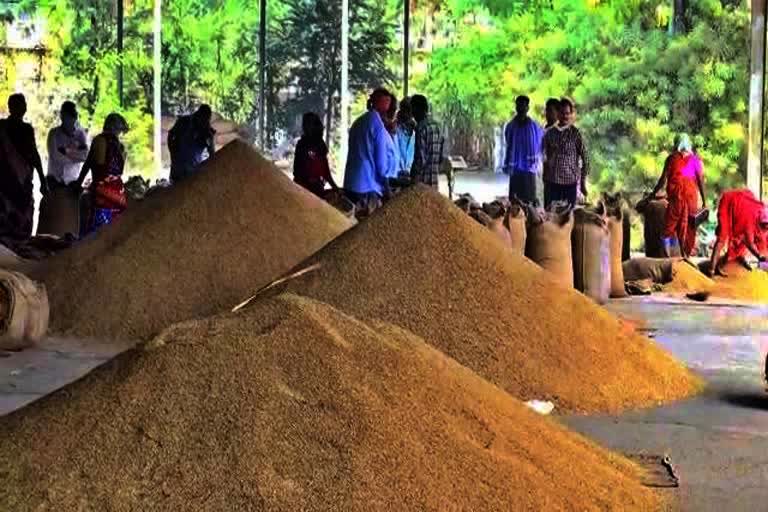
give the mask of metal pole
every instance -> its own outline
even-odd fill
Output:
[[[747,186],[758,198],[762,198],[763,144],[764,102],[765,94],[766,33],[766,0],[752,0],[751,21],[751,51],[750,76],[749,127],[747,173],[746,179]]]
[[[156,173],[157,177],[161,177],[162,171],[162,146],[161,142],[162,130],[161,82],[162,64],[161,52],[162,36],[162,0],[154,0],[153,28],[153,117],[154,121],[153,132],[153,153]]]
[[[117,0],[117,50],[119,59],[118,66],[118,75],[117,80],[119,103],[121,109],[124,105],[124,97],[123,74],[124,70],[123,63],[123,49],[124,27],[124,0]]]
[[[259,97],[259,116],[258,125],[260,145],[263,151],[266,145],[265,123],[266,111],[266,76],[267,72],[266,61],[266,38],[267,16],[267,0],[260,0],[259,42],[260,76],[259,82],[260,86]]]
[[[340,166],[342,172],[345,168],[348,151],[348,138],[350,106],[349,83],[349,0],[342,0],[341,49],[341,122],[340,131],[341,129]]]
[[[410,43],[410,0],[403,0],[404,17],[403,22],[403,97],[407,97],[409,93],[409,71],[410,49],[409,47]]]

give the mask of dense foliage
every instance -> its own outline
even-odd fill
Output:
[[[448,132],[453,150],[480,165],[491,164],[494,133],[512,114],[515,95],[529,94],[540,118],[546,97],[571,95],[578,104],[578,122],[586,134],[593,162],[593,188],[641,192],[653,185],[676,132],[690,132],[705,163],[710,194],[743,183],[747,125],[749,38],[749,12],[746,0],[698,0],[690,3],[671,0],[412,0],[412,89],[428,94]],[[38,68],[38,78],[20,85],[33,94],[30,116],[44,130],[55,124],[55,110],[62,100],[73,97],[80,105],[85,125],[96,133],[106,113],[122,110],[133,128],[128,138],[132,170],[151,169],[152,47],[152,0],[125,0],[125,107],[120,109],[115,78],[118,65],[115,2],[91,0],[20,0],[11,8],[0,8],[0,19],[8,20],[24,11],[44,20],[46,54],[0,53],[0,95],[19,88],[14,65],[23,61]],[[164,0],[163,5],[163,113],[185,112],[201,102],[210,103],[218,112],[241,123],[256,124],[259,91],[258,0]],[[341,0],[269,0],[267,64],[267,137],[270,147],[295,130],[302,111],[319,112],[333,133],[338,125],[341,69]],[[355,98],[353,114],[363,108],[365,91],[381,83],[398,89],[401,75],[399,26],[403,1],[350,0],[350,85]],[[7,26],[0,22],[0,47]],[[687,5],[686,11],[675,11],[673,5]]]
[[[104,119],[112,111],[123,113],[131,128],[125,139],[129,152],[128,172],[137,172],[151,168],[153,156],[151,139],[152,129],[152,0],[125,0],[124,50],[122,59],[124,68],[124,107],[120,106],[117,83],[118,62],[115,3],[111,2],[87,0],[20,0],[8,14],[8,20],[26,13],[31,29],[43,29],[43,37],[39,44],[47,51],[42,58],[22,52],[3,54],[3,67],[6,71],[5,79],[0,84],[0,93],[4,96],[15,90],[21,90],[27,95],[30,108],[29,117],[37,129],[38,145],[43,152],[46,131],[56,125],[58,108],[65,99],[73,100],[79,105],[82,125],[93,135],[99,133]],[[38,67],[35,79],[18,80],[14,72],[20,63],[26,63]]]
[[[571,95],[578,104],[578,122],[586,133],[593,162],[593,182],[601,191],[622,189],[639,192],[654,185],[676,132],[689,132],[704,163],[711,196],[718,190],[743,183],[746,146],[749,57],[749,12],[745,2],[691,1],[687,11],[679,14],[680,23],[674,26],[671,2],[660,0],[601,1],[597,0],[533,0],[524,2],[492,0],[453,0],[446,5],[445,17],[454,19],[478,12],[488,15],[489,23],[459,26],[450,43],[432,54],[428,73],[423,76],[419,87],[431,96],[445,120],[457,133],[488,134],[512,114],[516,95],[529,94],[540,115],[547,97]],[[486,155],[467,155],[482,159]]]

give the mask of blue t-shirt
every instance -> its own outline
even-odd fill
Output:
[[[359,194],[374,193],[383,197],[387,177],[390,167],[390,157],[392,150],[391,136],[387,131],[379,114],[374,111],[370,111],[357,119],[352,125],[349,132],[349,147],[344,179],[344,188],[351,192]]]

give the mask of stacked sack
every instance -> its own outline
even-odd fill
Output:
[[[642,215],[644,227],[644,233],[645,255],[650,258],[661,258],[666,256],[662,242],[665,223],[666,211],[668,204],[667,198],[661,195],[649,196],[640,201],[636,206],[636,211]]]
[[[524,255],[527,235],[526,221],[527,221],[526,207],[519,202],[510,202],[507,198],[500,197],[489,203],[480,204],[469,194],[463,194],[453,203],[479,223],[487,227],[498,236],[504,245],[512,250],[515,254]]]

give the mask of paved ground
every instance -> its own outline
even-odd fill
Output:
[[[133,344],[113,342],[106,343],[86,342],[71,339],[49,338],[33,347],[19,352],[8,352],[0,351],[0,416],[7,414],[82,377],[98,366],[129,348]]]
[[[762,380],[763,363],[768,344],[768,309],[755,307],[669,304],[656,298],[649,301],[620,301],[612,303],[608,308],[622,314],[645,319],[650,335],[707,379],[709,386],[704,394],[682,402],[617,416],[568,417],[563,420],[570,427],[617,451],[669,454],[681,478],[681,487],[677,490],[682,510],[702,512],[760,511],[768,510],[768,398]]]

